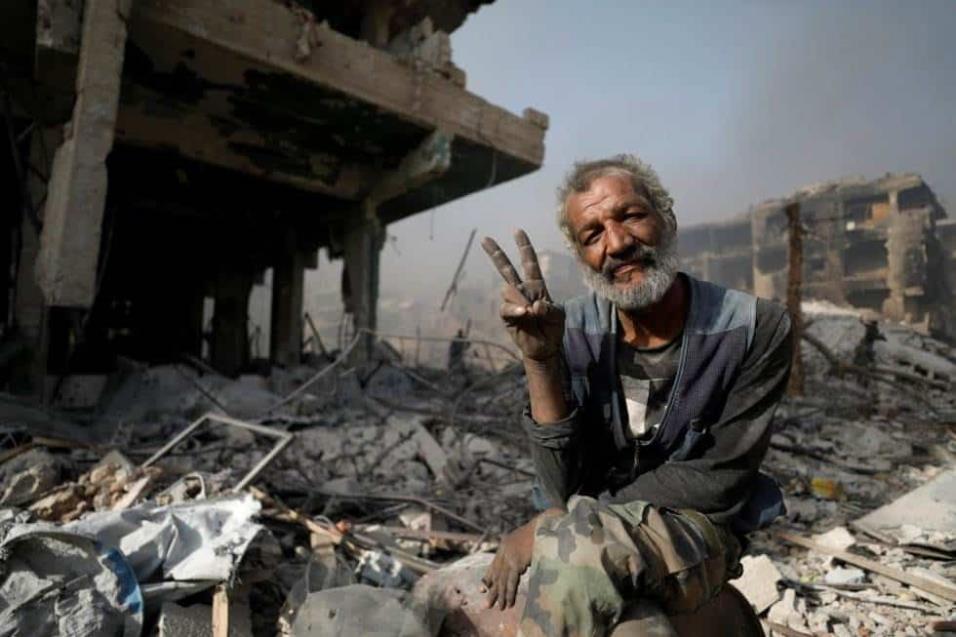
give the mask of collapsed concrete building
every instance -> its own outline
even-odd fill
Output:
[[[4,384],[15,391],[38,394],[50,380],[70,373],[104,373],[120,355],[153,362],[202,353],[205,340],[214,368],[233,375],[249,364],[247,309],[250,288],[269,267],[273,271],[270,360],[281,366],[299,361],[302,337],[303,271],[316,266],[320,247],[344,261],[343,302],[357,329],[375,329],[379,258],[387,224],[536,170],[542,163],[547,116],[529,108],[519,117],[467,91],[465,73],[452,62],[449,35],[487,0],[357,0],[335,3],[247,0],[226,3],[189,0],[11,0],[0,11],[0,55],[5,129],[0,171],[4,241],[0,256],[4,264],[2,311]]]
[[[789,203],[798,202],[803,233],[802,296],[872,310],[891,320],[911,323],[925,332],[953,340],[956,335],[956,226],[927,184],[917,174],[888,175],[870,182],[860,179],[835,181],[806,187],[786,198],[769,200],[728,221],[692,226],[680,230],[679,245],[683,267],[699,277],[770,298],[785,299],[788,276],[789,231],[785,208]]]

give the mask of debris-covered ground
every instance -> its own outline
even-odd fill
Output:
[[[803,346],[807,382],[803,397],[788,398],[778,411],[765,469],[782,484],[787,495],[788,517],[752,538],[744,581],[738,584],[765,614],[764,619],[781,635],[926,635],[934,621],[953,619],[956,606],[956,456],[956,350],[904,327],[881,324],[878,336],[867,344],[865,325],[856,314],[812,303],[807,307],[808,337]],[[839,559],[835,554],[843,551],[876,563],[884,573]],[[905,583],[915,576],[923,587]],[[879,509],[902,498],[900,506]],[[926,588],[939,585],[938,595]],[[808,540],[818,547],[808,551]]]
[[[337,358],[261,376],[224,379],[196,361],[147,368],[131,362],[107,383],[96,409],[49,412],[4,397],[0,454],[0,557],[6,564],[0,591],[0,634],[211,634],[354,634],[387,618],[409,634],[435,634],[448,607],[419,582],[422,575],[463,557],[493,550],[499,535],[531,517],[531,467],[518,419],[526,399],[518,366],[445,370],[409,367],[388,347],[380,344],[374,365],[354,368]],[[768,631],[783,635],[918,635],[954,618],[956,592],[956,351],[906,328],[884,324],[868,328],[855,313],[809,305],[805,393],[782,404],[765,468],[788,492],[788,517],[753,537],[738,586],[760,613]],[[202,419],[181,443],[175,437]]]

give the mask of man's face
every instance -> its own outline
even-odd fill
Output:
[[[626,310],[642,309],[660,299],[676,276],[677,262],[673,233],[642,192],[635,192],[631,178],[620,175],[609,175],[594,179],[588,191],[572,194],[567,201],[566,214],[587,284],[599,294]]]

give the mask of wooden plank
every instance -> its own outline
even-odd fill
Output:
[[[908,573],[885,565],[876,561],[844,551],[832,549],[818,544],[808,538],[790,532],[780,532],[777,536],[785,541],[823,554],[832,556],[841,561],[878,574],[938,596],[952,602],[956,602],[956,587],[945,586],[926,578]]]
[[[112,147],[121,80],[128,19],[133,0],[86,0],[76,86],[77,98],[67,138],[56,152],[51,172],[37,267],[37,278],[48,305],[89,308],[94,300],[101,227],[107,188],[105,159]]]
[[[272,0],[249,0],[240,6],[230,0],[141,0],[131,26],[132,40],[137,41],[139,33],[165,29],[188,35],[197,42],[212,44],[244,60],[245,64],[208,64],[197,55],[194,64],[184,57],[183,63],[213,85],[243,85],[247,82],[246,72],[251,68],[287,74],[300,81],[336,90],[430,130],[439,128],[538,166],[543,158],[543,129],[460,88],[447,79],[403,64],[386,51],[376,49],[326,27],[304,22],[288,8]],[[311,55],[300,61],[296,60],[296,44],[306,28],[314,30],[310,35]]]
[[[362,532],[369,530],[379,530],[398,538],[428,541],[446,541],[468,543],[481,543],[485,541],[495,541],[487,535],[472,533],[419,529],[395,526],[385,526],[371,524],[367,525],[357,525],[356,529]]]
[[[212,637],[228,637],[229,633],[229,600],[228,591],[224,582],[216,586],[213,596],[212,613]]]

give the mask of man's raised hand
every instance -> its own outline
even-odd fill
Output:
[[[506,282],[502,290],[502,302],[500,314],[513,340],[526,360],[545,361],[559,355],[563,335],[565,315],[563,309],[552,302],[542,275],[535,251],[526,233],[520,229],[515,232],[515,241],[518,246],[525,278],[523,282],[510,260],[494,239],[486,236],[482,241],[482,246]]]

